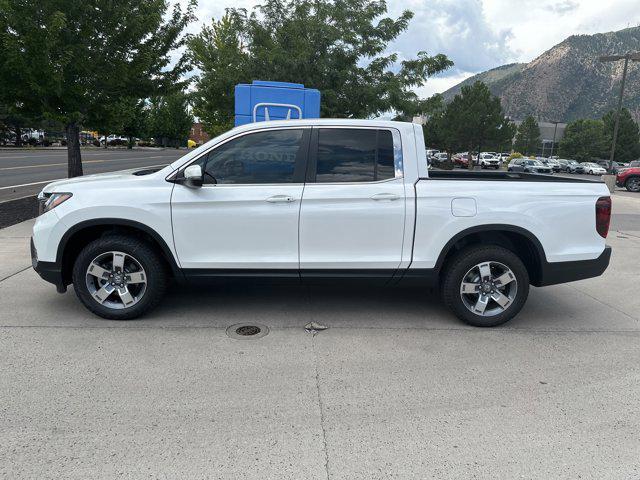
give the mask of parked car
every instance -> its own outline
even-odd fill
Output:
[[[507,152],[503,152],[496,155],[498,159],[502,162],[500,163],[506,162],[511,155],[511,153]]]
[[[468,168],[469,165],[468,152],[462,152],[454,155],[452,158],[454,165],[463,168]]]
[[[107,143],[108,145],[115,144],[123,144],[128,143],[129,139],[125,137],[118,135],[113,134],[106,137]],[[99,139],[100,144],[104,145],[105,139],[104,135],[103,137],[102,135]]]
[[[613,173],[616,174],[622,169],[627,168],[624,164],[617,162],[613,161],[615,162],[612,162]],[[608,170],[609,166],[609,161],[607,160],[602,160],[597,162],[598,165],[605,169],[605,171]]]
[[[562,169],[560,164],[557,159],[553,159],[549,158],[551,159],[547,159],[547,166],[549,166],[554,172],[558,172],[562,171]]]
[[[512,160],[508,166],[508,171],[511,172],[538,173],[543,174],[552,174],[553,170],[548,166],[535,159],[523,157],[524,158],[517,158]]]
[[[568,172],[569,164],[569,160],[565,159],[556,159],[560,167],[560,171],[564,172]]]
[[[578,162],[575,160],[569,160],[568,163],[568,172],[571,173],[583,174],[584,172],[584,167],[582,163]]]
[[[448,154],[445,152],[439,152],[432,157],[432,162],[433,166],[438,166],[448,161]]]
[[[631,192],[640,192],[640,166],[635,167],[631,167],[623,170],[618,173],[616,177],[616,186],[627,188],[626,189]]]
[[[429,159],[433,158],[436,154],[440,153],[440,150],[434,149],[427,149],[426,152],[426,157]]]
[[[482,169],[490,168],[499,169],[501,161],[493,153],[487,152],[482,152],[479,156],[479,164]]]
[[[531,285],[546,286],[600,275],[608,266],[611,250],[605,243],[610,219],[611,200],[605,184],[577,179],[481,172],[427,171],[422,128],[416,124],[373,120],[305,119],[252,123],[232,129],[163,168],[143,168],[56,181],[47,185],[39,195],[41,213],[34,224],[31,251],[33,268],[62,293],[70,283],[86,308],[103,318],[123,320],[139,317],[159,303],[170,282],[253,277],[306,282],[330,279],[369,280],[386,286],[412,284],[440,287],[446,305],[461,319],[474,326],[492,326],[504,323],[521,311]]]
[[[590,162],[587,162],[583,163],[584,172],[591,175],[599,175],[606,174],[606,169],[602,167],[596,163]]]

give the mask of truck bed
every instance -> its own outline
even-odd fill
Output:
[[[427,178],[420,177],[421,180],[454,180],[497,181],[547,182],[580,183],[603,183],[601,179],[594,180],[578,178],[562,177],[551,175],[516,172],[492,171],[486,171],[464,170],[430,170]]]

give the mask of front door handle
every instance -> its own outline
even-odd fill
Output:
[[[375,201],[393,201],[402,198],[398,195],[390,193],[379,193],[374,195],[370,198]]]
[[[272,203],[290,203],[294,201],[294,198],[290,196],[286,195],[276,195],[266,199],[267,202]]]

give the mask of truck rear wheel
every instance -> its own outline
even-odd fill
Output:
[[[490,327],[502,324],[513,318],[523,307],[529,293],[529,277],[525,266],[518,256],[508,249],[498,246],[472,246],[459,251],[447,265],[442,285],[442,293],[445,304],[462,320],[469,325],[481,327]]]
[[[167,282],[167,274],[164,262],[154,249],[145,242],[136,238],[122,235],[113,235],[100,238],[88,244],[79,254],[74,264],[72,279],[76,294],[85,307],[100,317],[116,320],[126,320],[139,317],[157,305],[165,293]]]

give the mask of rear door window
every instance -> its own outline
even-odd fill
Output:
[[[318,128],[317,133],[317,143],[315,181],[319,183],[364,182],[380,181],[395,178],[395,169],[393,135],[390,130],[379,129]]]

